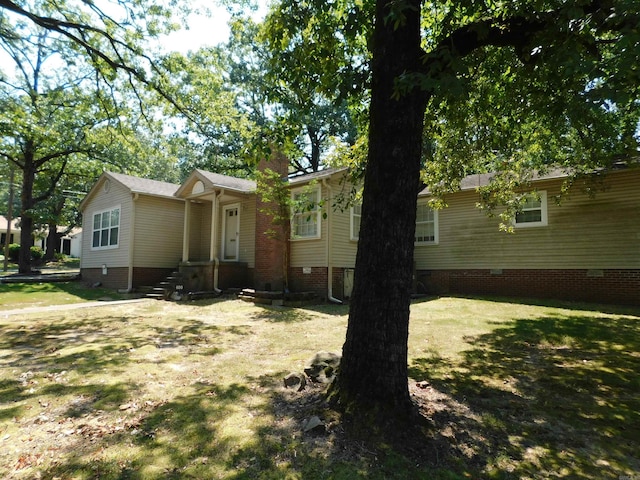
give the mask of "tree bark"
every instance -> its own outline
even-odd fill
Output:
[[[44,261],[51,261],[55,259],[55,254],[60,252],[60,244],[62,236],[62,233],[57,231],[58,226],[56,222],[49,222],[48,227],[48,233],[46,245],[46,249],[44,257]]]
[[[376,7],[376,22],[373,41],[372,80],[368,160],[365,174],[362,211],[354,284],[347,331],[339,374],[329,397],[342,409],[348,412],[355,408],[375,414],[409,413],[411,404],[408,389],[407,350],[417,195],[419,191],[423,124],[428,95],[416,88],[400,96],[396,95],[394,82],[402,73],[420,71],[420,0],[410,0],[408,9],[404,11],[405,22],[396,27],[393,20],[384,22],[389,13],[389,2],[378,0]]]

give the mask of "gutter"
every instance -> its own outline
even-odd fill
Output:
[[[327,229],[326,227],[327,235],[326,247],[327,263],[327,299],[333,303],[342,304],[344,303],[333,296],[333,284],[332,280],[333,268],[331,257],[331,210],[330,205],[327,209]],[[327,179],[323,177],[322,184],[327,188],[328,194],[328,198],[332,199],[332,188],[329,182],[327,184]]]

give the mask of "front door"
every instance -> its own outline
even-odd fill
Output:
[[[224,207],[223,212],[224,217],[223,228],[223,259],[226,261],[237,261],[239,252],[239,207],[235,205]]]

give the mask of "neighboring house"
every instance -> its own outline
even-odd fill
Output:
[[[133,289],[178,267],[185,276],[186,288],[206,290],[234,287],[279,290],[283,281],[283,258],[288,258],[288,283],[291,291],[314,291],[324,300],[346,300],[351,295],[360,220],[360,207],[333,208],[347,188],[344,169],[331,169],[288,179],[292,197],[315,206],[311,210],[292,214],[290,238],[286,241],[265,233],[273,228],[251,181],[196,170],[179,186],[105,172],[82,204],[85,234],[81,264],[83,278],[117,288]],[[611,172],[605,179],[606,188],[592,196],[574,187],[558,206],[553,199],[559,194],[565,175],[553,174],[537,179],[531,184],[536,193],[517,217],[513,234],[498,231],[499,219],[488,217],[475,206],[480,199],[476,189],[491,180],[489,175],[470,176],[462,182],[461,191],[446,195],[447,207],[435,212],[428,207],[429,191],[422,191],[417,200],[415,259],[415,287],[418,292],[434,294],[483,294],[640,304],[640,170],[628,169]]]
[[[18,225],[19,221],[19,218],[12,218],[10,229],[8,228],[9,226],[6,216],[0,216],[0,245],[4,248],[7,236],[8,229],[10,233],[9,243],[19,243],[20,237],[20,229]]]
[[[61,239],[60,252],[73,257],[79,257],[81,253],[81,246],[82,230],[79,228],[75,228],[63,237]],[[20,218],[13,218],[11,224],[11,230],[10,243],[20,243],[20,234],[21,230],[19,226]],[[0,216],[0,245],[4,246],[7,232],[7,220],[5,216]],[[45,230],[44,237],[35,238],[34,243],[44,249],[46,248],[46,238],[47,234]]]
[[[82,244],[82,228],[74,228],[61,238],[60,252],[66,255],[71,257],[78,258],[81,256]]]
[[[82,229],[76,227],[60,238],[59,252],[68,256],[77,258],[81,256],[82,240]],[[34,243],[45,251],[47,247],[48,231],[47,228],[39,233]],[[59,228],[65,228],[64,226]]]

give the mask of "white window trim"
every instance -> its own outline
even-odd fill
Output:
[[[361,219],[361,213],[356,215],[355,210],[355,206],[351,206],[350,209],[350,240],[353,241],[358,241],[359,239],[359,229],[357,234],[356,235],[355,228],[355,224],[354,220],[357,216]],[[361,203],[359,206],[360,206],[361,209]]]
[[[290,240],[295,241],[316,240],[321,238],[322,210],[319,203],[321,200],[321,189],[320,184],[314,187],[307,186],[294,189],[291,192],[291,197],[294,201],[296,195],[301,194],[315,190],[317,200],[315,213],[316,215],[316,220],[317,230],[315,235],[309,236],[299,236],[295,234],[295,224],[294,219],[296,215],[306,215],[308,216],[313,215],[313,211],[298,213],[292,212],[291,217]]]
[[[548,225],[547,202],[547,192],[543,190],[541,191],[531,192],[525,195],[539,197],[540,201],[540,207],[535,209],[526,209],[522,211],[541,210],[541,220],[537,222],[530,222],[518,223],[516,217],[513,218],[512,223],[514,227],[519,229],[522,228],[543,227]]]
[[[438,210],[429,207],[432,210],[434,219],[433,221],[434,227],[434,241],[420,241],[422,242],[415,241],[414,244],[416,246],[426,246],[435,245],[439,244],[439,219]],[[418,202],[416,206],[426,205],[428,206],[428,202]],[[416,218],[416,228],[418,223]]]
[[[115,206],[108,208],[96,211],[91,214],[91,233],[90,240],[91,250],[97,251],[100,250],[104,250],[115,249],[119,248],[119,242],[122,230],[122,209],[120,204]],[[115,210],[119,210],[118,220],[119,218],[118,229],[118,234],[117,243],[113,245],[99,246],[93,246],[93,237],[95,232],[94,223],[96,215],[114,211]],[[101,227],[100,231],[104,230]]]

